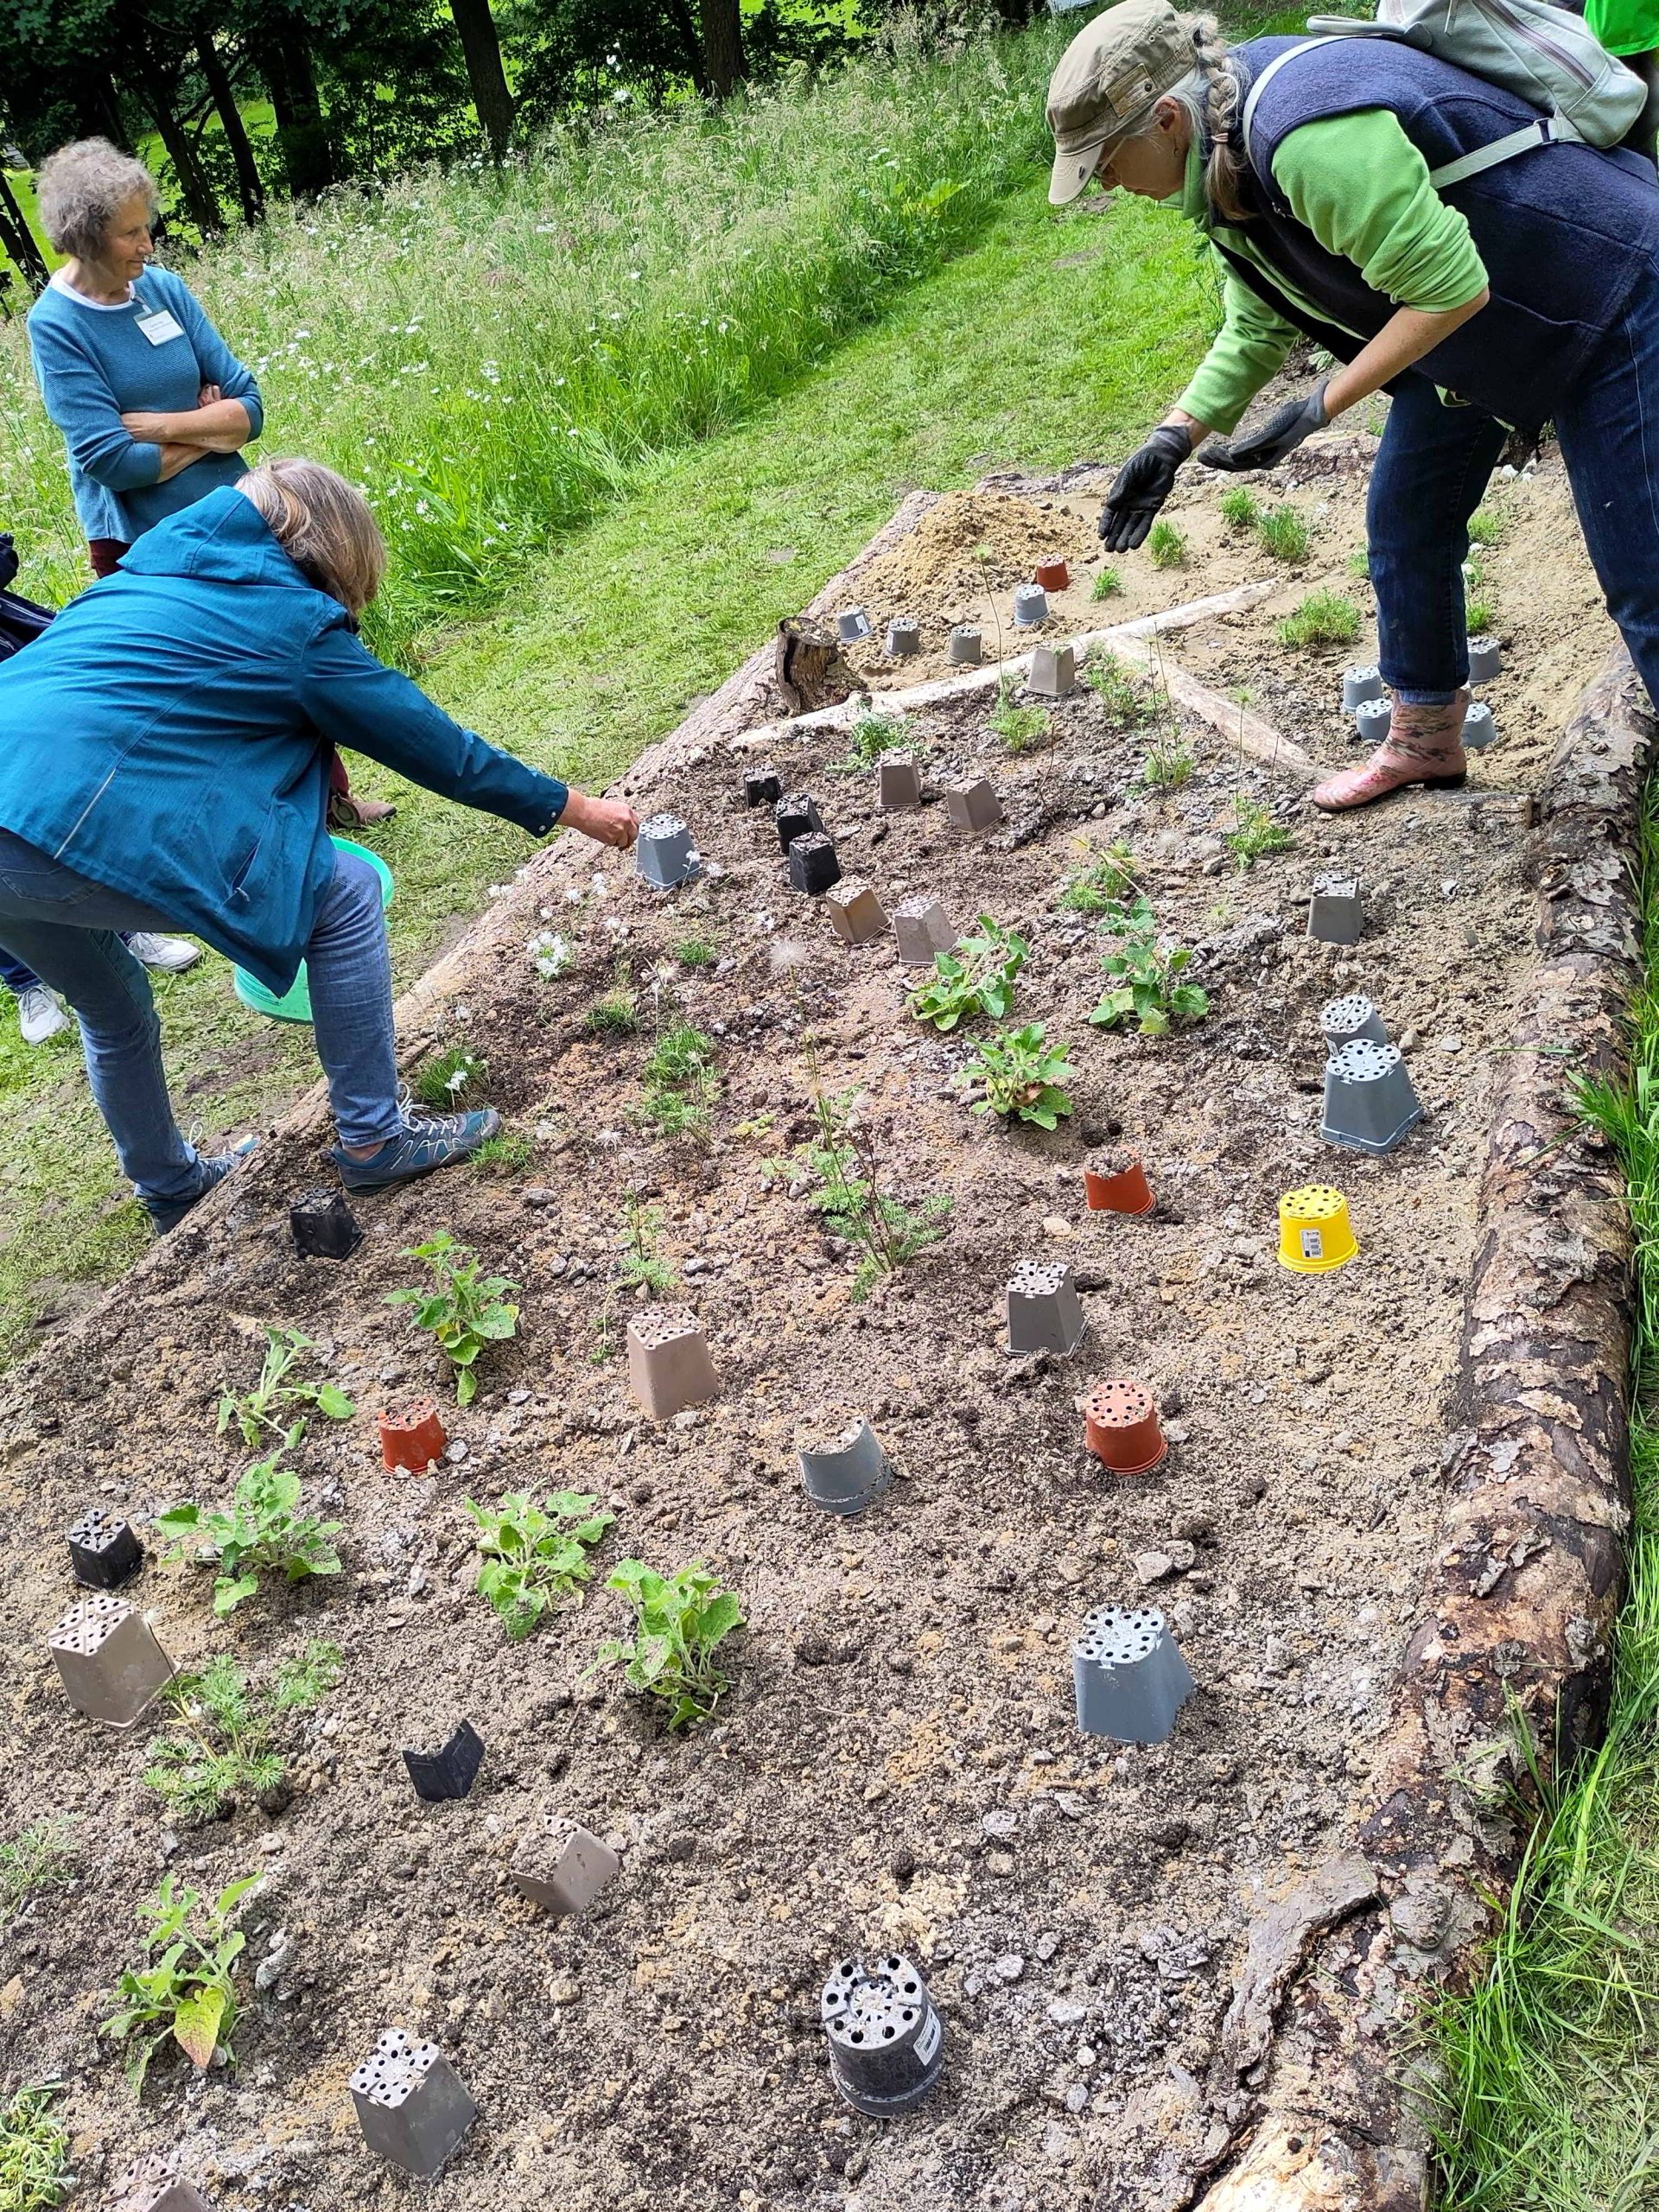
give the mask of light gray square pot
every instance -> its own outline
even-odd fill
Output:
[[[1086,1614],[1072,1649],[1077,1725],[1082,1731],[1123,1743],[1155,1744],[1169,1740],[1180,1709],[1197,1685],[1160,1611],[1103,1606]]]
[[[1390,1153],[1422,1116],[1422,1109],[1399,1050],[1361,1039],[1343,1046],[1326,1062],[1322,1137],[1327,1141],[1379,1156]]]

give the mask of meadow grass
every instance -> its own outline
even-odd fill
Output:
[[[1625,1175],[1637,1254],[1632,1476],[1636,1516],[1628,1554],[1631,1588],[1621,1620],[1609,1726],[1602,1746],[1551,1786],[1479,1983],[1440,2005],[1433,2028],[1442,2076],[1438,2127],[1441,2212],[1634,2212],[1659,2202],[1659,2075],[1653,2065],[1659,2004],[1659,1426],[1653,1411],[1659,1379],[1659,790],[1650,781],[1644,801],[1643,885],[1646,976],[1633,1010],[1632,1069],[1627,1087],[1586,1086],[1585,1111],[1615,1142]]]

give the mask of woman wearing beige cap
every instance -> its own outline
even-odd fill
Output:
[[[1101,515],[1101,536],[1113,550],[1139,546],[1185,460],[1211,433],[1230,434],[1300,335],[1313,338],[1340,365],[1245,439],[1208,446],[1198,459],[1221,469],[1270,468],[1313,432],[1379,389],[1393,402],[1369,490],[1368,532],[1383,676],[1395,695],[1391,734],[1364,767],[1330,779],[1312,797],[1326,811],[1366,805],[1405,785],[1461,785],[1468,664],[1462,575],[1468,524],[1510,432],[1554,421],[1586,542],[1612,613],[1652,695],[1659,700],[1659,454],[1646,427],[1659,423],[1659,184],[1640,156],[1551,137],[1536,109],[1485,79],[1395,39],[1263,37],[1230,51],[1210,18],[1182,16],[1162,0],[1124,0],[1085,27],[1053,73],[1047,111],[1057,148],[1050,199],[1065,205],[1093,181],[1173,204],[1206,235],[1224,266],[1224,323],[1181,399],[1121,471]],[[1472,157],[1532,130],[1526,150],[1480,165]]]

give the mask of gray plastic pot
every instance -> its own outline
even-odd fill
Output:
[[[1493,742],[1497,734],[1491,708],[1484,702],[1473,702],[1468,709],[1462,733],[1463,746],[1469,750],[1483,750]]]
[[[1361,1039],[1344,1046],[1327,1061],[1321,1135],[1325,1141],[1378,1157],[1391,1152],[1422,1116],[1422,1109],[1399,1050]]]
[[[867,2117],[884,2119],[906,2112],[920,2101],[936,2081],[943,2066],[944,2019],[933,2005],[922,1971],[903,1955],[892,1955],[867,1966],[856,1958],[842,1961],[827,1980],[821,1997],[821,2019],[829,2045],[832,2082],[845,2102]]]
[[[837,613],[836,618],[838,638],[843,643],[859,642],[871,636],[871,626],[867,612],[862,607],[855,606]]]
[[[1378,668],[1374,665],[1356,664],[1344,671],[1342,681],[1342,707],[1344,713],[1352,714],[1361,704],[1385,697],[1385,688]]]
[[[1378,745],[1389,735],[1391,728],[1392,705],[1387,697],[1363,701],[1354,710],[1356,733],[1360,741]]]
[[[947,652],[948,664],[954,666],[979,664],[982,658],[982,633],[976,627],[967,625],[960,625],[952,628],[949,635]]]
[[[912,751],[891,748],[879,755],[876,762],[878,804],[882,812],[915,810],[922,804],[922,786],[919,766]]]
[[[1311,939],[1347,946],[1358,941],[1363,932],[1363,920],[1358,879],[1321,875],[1314,880],[1311,899],[1306,933]]]
[[[1172,1736],[1179,1710],[1197,1685],[1160,1611],[1102,1606],[1085,1615],[1072,1651],[1077,1726],[1083,1732],[1124,1743],[1147,1745],[1165,1742]]]
[[[1470,639],[1468,643],[1469,681],[1471,684],[1491,682],[1502,673],[1502,654],[1498,643],[1487,636]]]
[[[1334,1053],[1357,1038],[1384,1046],[1391,1043],[1385,1023],[1374,1002],[1363,994],[1355,993],[1333,1000],[1322,1007],[1319,1020],[1328,1055]]]
[[[1014,597],[1014,618],[1017,626],[1033,626],[1047,620],[1049,611],[1046,594],[1043,588],[1033,582],[1017,586]]]
[[[806,1495],[813,1503],[827,1512],[845,1516],[861,1511],[890,1486],[891,1470],[883,1450],[867,1421],[861,1418],[830,1443],[801,1448],[798,1457]]]
[[[921,647],[918,625],[912,618],[897,617],[891,620],[887,632],[886,650],[891,657],[911,657],[919,653]]]
[[[1006,1307],[1010,1352],[1019,1354],[1050,1351],[1070,1355],[1081,1344],[1087,1325],[1077,1289],[1074,1270],[1069,1263],[1026,1260],[1018,1263],[1006,1289]]]
[[[352,2074],[349,2085],[365,2145],[391,2163],[416,2177],[430,2178],[442,2168],[477,2115],[478,2108],[445,2056],[434,2044],[412,2040],[405,2031],[393,2028],[382,2034],[372,2054]]]
[[[644,880],[658,888],[671,888],[693,878],[701,869],[701,858],[688,825],[677,816],[665,812],[650,817],[639,825],[636,850],[638,872]]]

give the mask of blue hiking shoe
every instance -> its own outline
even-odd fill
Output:
[[[202,1177],[199,1189],[188,1198],[143,1201],[158,1236],[168,1233],[215,1186],[256,1149],[258,1139],[251,1135],[243,1139],[226,1154],[199,1158],[198,1164]]]
[[[493,1108],[445,1115],[410,1104],[402,1106],[403,1130],[365,1159],[354,1159],[340,1145],[330,1148],[330,1155],[347,1191],[374,1192],[404,1183],[470,1157],[500,1130],[500,1116]]]

